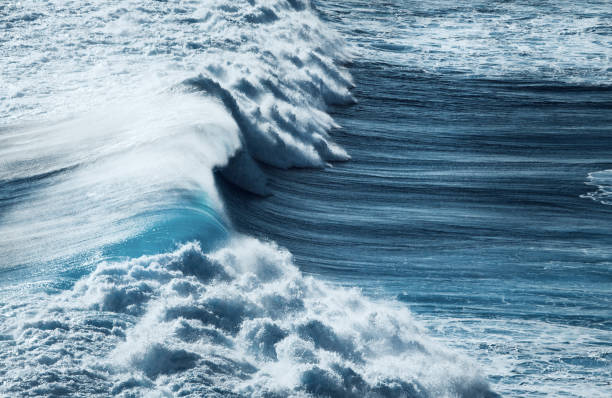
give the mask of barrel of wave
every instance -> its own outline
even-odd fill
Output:
[[[178,242],[196,239],[207,245],[223,240],[227,234],[227,225],[221,201],[215,187],[213,169],[224,165],[240,146],[238,128],[226,109],[213,99],[183,92],[165,93],[126,99],[59,122],[47,122],[30,125],[11,126],[13,134],[2,135],[0,176],[3,201],[0,228],[0,252],[5,253],[2,266],[6,268],[44,264],[47,269],[53,264],[67,268],[92,256],[117,257],[159,253],[174,248]]]

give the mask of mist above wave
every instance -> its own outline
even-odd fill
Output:
[[[0,251],[3,255],[2,268],[37,264],[36,270],[48,271],[57,260],[60,268],[69,268],[69,259],[78,256],[77,263],[139,236],[142,242],[130,250],[121,250],[120,255],[152,253],[174,247],[174,242],[197,238],[213,241],[227,233],[227,224],[223,215],[223,206],[215,188],[213,168],[227,163],[227,159],[240,147],[239,132],[234,122],[221,105],[204,97],[184,94],[159,93],[153,97],[118,103],[60,122],[31,125],[21,129],[8,130],[0,136],[0,156],[3,160],[0,170],[0,220]]]

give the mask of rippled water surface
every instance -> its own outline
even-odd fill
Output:
[[[271,171],[273,198],[230,201],[236,223],[242,228],[271,238],[290,248],[305,271],[343,283],[360,286],[372,295],[397,298],[419,314],[436,336],[477,356],[503,395],[606,396],[611,375],[612,273],[608,168],[612,167],[612,103],[610,34],[606,27],[612,16],[604,3],[488,2],[458,6],[453,2],[413,2],[399,1],[376,5],[364,2],[320,3],[321,11],[348,39],[356,56],[350,68],[355,80],[356,106],[334,108],[332,115],[343,126],[332,134],[353,158],[324,171]]]

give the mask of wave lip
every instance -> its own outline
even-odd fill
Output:
[[[12,5],[6,11],[15,15],[35,10],[37,30],[32,31],[27,24],[16,23],[7,25],[8,48],[6,53],[11,62],[6,74],[8,91],[0,95],[9,100],[0,107],[0,117],[7,121],[51,116],[60,118],[112,103],[132,92],[147,94],[179,86],[184,82],[222,101],[240,126],[244,145],[252,157],[264,163],[278,167],[324,167],[327,162],[348,159],[346,152],[332,141],[327,132],[335,123],[325,111],[327,105],[354,101],[349,89],[353,86],[350,75],[340,64],[350,58],[340,37],[319,20],[309,2],[297,0],[249,1],[234,2],[219,0],[170,8],[157,3],[136,6],[132,0],[121,0],[101,6],[82,5],[77,11],[71,5],[36,4]],[[47,52],[47,61],[38,60],[35,54]],[[83,56],[76,58],[71,55],[75,45]],[[49,37],[62,37],[49,46]],[[78,26],[91,26],[91,31],[82,31]],[[38,85],[29,84],[30,80],[42,83]],[[63,40],[68,32],[72,40]],[[29,47],[29,57],[22,50]],[[58,78],[48,80],[49,74]]]
[[[27,395],[64,394],[113,395],[130,396],[156,393],[183,396],[252,396],[491,397],[496,396],[468,361],[427,338],[406,309],[389,303],[370,301],[355,290],[341,289],[302,275],[292,263],[290,254],[274,245],[239,236],[219,250],[205,255],[198,243],[187,243],[173,252],[121,262],[101,264],[94,272],[51,301],[34,299],[36,315],[25,315],[19,305],[3,307],[3,357],[5,368],[2,393]]]

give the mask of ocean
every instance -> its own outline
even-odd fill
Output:
[[[361,0],[135,1],[22,0],[0,6],[0,396],[239,397],[609,397],[612,390],[612,65],[612,8],[608,1],[533,1]]]

